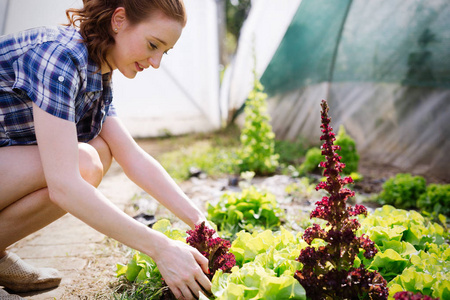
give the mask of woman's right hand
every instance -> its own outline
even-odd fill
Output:
[[[205,274],[209,272],[208,265],[208,259],[203,256],[198,250],[182,242],[169,239],[167,239],[167,245],[158,254],[153,256],[153,257],[164,280],[177,299],[184,299],[188,300],[193,299],[198,299],[202,288],[209,292],[211,289],[211,283]]]

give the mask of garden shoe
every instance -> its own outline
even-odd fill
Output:
[[[23,298],[17,295],[12,295],[8,293],[4,290],[0,288],[0,300],[25,300],[25,298]]]
[[[6,256],[0,259],[0,286],[4,286],[5,288],[14,292],[26,292],[35,291],[53,288],[58,286],[62,279],[57,270],[49,268],[36,268],[23,261],[15,253],[8,253]]]

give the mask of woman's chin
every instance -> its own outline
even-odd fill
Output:
[[[126,78],[130,79],[134,79],[136,77],[137,73],[138,72],[126,71],[128,72],[123,72],[119,70],[121,74],[125,76]]]

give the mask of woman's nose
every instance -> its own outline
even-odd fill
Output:
[[[160,65],[162,57],[162,55],[155,55],[151,57],[149,57],[148,61],[151,66],[155,69],[158,69]]]

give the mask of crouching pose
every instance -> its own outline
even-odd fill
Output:
[[[163,55],[175,45],[187,21],[182,0],[83,0],[84,8],[67,10],[69,22],[68,26],[36,28],[15,34],[0,37],[0,285],[12,291],[21,292],[45,289],[57,286],[62,279],[56,270],[48,268],[35,268],[6,250],[12,244],[47,225],[68,212],[102,233],[152,257],[156,262],[165,281],[178,299],[193,299],[198,297],[201,289],[210,290],[211,284],[206,275],[208,262],[197,250],[183,243],[174,241],[134,220],[115,206],[96,189],[109,167],[113,158],[121,165],[127,176],[192,228],[206,219],[157,162],[137,145],[116,115],[112,102],[111,81],[112,71],[116,69],[129,79],[149,67],[158,68]]]

